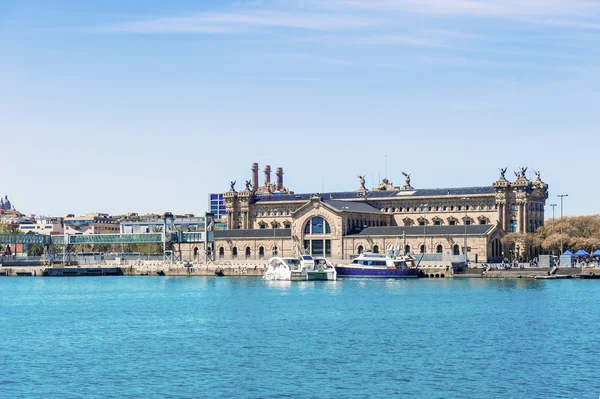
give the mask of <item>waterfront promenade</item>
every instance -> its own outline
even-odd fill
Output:
[[[262,277],[267,267],[267,260],[242,260],[220,261],[206,263],[196,262],[169,262],[153,260],[149,261],[137,260],[123,263],[111,261],[75,266],[29,264],[19,265],[16,261],[0,266],[0,276],[24,276],[39,277],[47,275],[57,270],[69,270],[73,272],[65,275],[77,275],[76,270],[82,270],[82,275],[115,275],[114,270],[118,270],[118,275],[131,276],[154,276],[158,275],[171,276],[212,276],[235,277]],[[491,268],[487,270],[475,267],[466,269],[463,273],[444,274],[444,278],[529,278],[548,275],[550,268],[530,267],[526,264],[522,264],[522,267],[505,270]],[[582,272],[582,268],[558,268],[556,275],[565,275],[577,277]],[[435,276],[438,266],[424,264],[420,269],[427,275]],[[101,268],[110,272],[105,273],[93,273],[87,274],[87,270],[97,270]]]

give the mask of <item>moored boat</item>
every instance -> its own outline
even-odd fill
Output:
[[[274,257],[269,259],[267,269],[263,278],[270,280],[291,281],[330,280],[336,280],[337,274],[334,266],[326,258],[318,258],[316,262],[310,255],[301,255],[297,257]]]
[[[407,255],[401,256],[394,256],[382,254],[378,254],[369,252],[364,252],[353,260],[351,264],[334,266],[339,277],[356,277],[379,278],[417,278],[419,274],[415,260],[412,256]]]

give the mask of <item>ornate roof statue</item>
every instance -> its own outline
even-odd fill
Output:
[[[525,174],[527,170],[527,167],[521,167],[520,169],[520,173],[523,178],[527,177],[525,175]]]
[[[236,192],[235,188],[236,180],[232,181],[231,180],[230,186],[230,190],[228,191],[232,192]]]
[[[500,178],[498,179],[502,180],[506,180],[505,174],[507,170],[507,167],[503,168],[499,168],[500,172]]]
[[[522,167],[518,169],[520,170],[514,172],[517,179],[515,183],[525,184],[526,183],[530,181],[526,178],[526,175],[527,167]]]
[[[364,192],[368,191],[365,186],[365,176],[363,175],[357,175],[360,181],[360,185],[359,189],[356,190],[356,192]]]
[[[405,184],[403,187],[404,190],[410,190],[414,188],[410,185],[411,180],[410,175],[411,177],[411,173],[406,173],[402,171],[401,173],[406,177]]]
[[[252,185],[250,180],[247,180],[245,183],[246,187],[245,190],[248,191],[252,191]]]
[[[359,178],[360,182],[360,185],[364,190],[365,186],[365,176],[363,175],[361,175],[356,176]]]

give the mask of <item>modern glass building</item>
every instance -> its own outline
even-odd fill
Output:
[[[215,219],[218,221],[225,220],[227,214],[224,199],[223,193],[210,193],[209,196],[209,211],[214,214]]]

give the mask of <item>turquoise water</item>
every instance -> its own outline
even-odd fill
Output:
[[[360,398],[412,397],[417,398],[596,398],[600,397],[600,281],[566,280],[542,281],[516,280],[421,280],[417,281],[345,280],[334,282],[271,282],[250,278],[81,277],[77,278],[0,278],[0,398],[201,398],[232,397],[255,398],[343,397]]]

